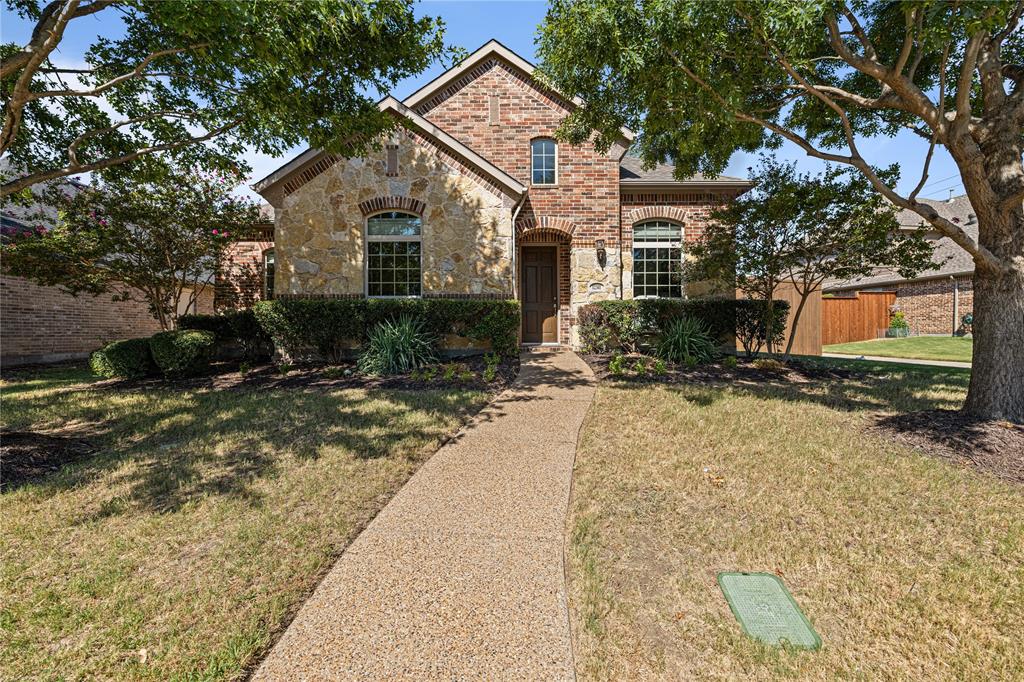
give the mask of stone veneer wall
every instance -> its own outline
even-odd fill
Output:
[[[954,330],[954,282],[948,277],[901,283],[893,287],[885,287],[889,290],[896,289],[896,303],[905,314],[912,332],[922,334],[952,334]],[[960,320],[964,315],[973,312],[973,279],[969,275],[956,277],[959,288],[959,300],[956,327],[960,327]]]
[[[342,159],[284,198],[275,218],[275,292],[283,294],[363,294],[364,288],[365,217],[359,205],[383,197],[413,199],[425,205],[422,217],[423,294],[512,294],[512,199],[461,166],[430,141],[405,130],[394,138],[398,146],[398,173],[392,177],[386,174],[386,150],[370,151],[365,158]]]

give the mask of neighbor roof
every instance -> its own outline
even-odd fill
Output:
[[[377,103],[381,111],[390,111],[403,117],[419,130],[446,146],[514,195],[521,196],[527,187],[462,143],[390,95]],[[309,149],[252,186],[256,191],[267,198],[273,187],[310,165],[326,153],[321,149]]]
[[[636,157],[627,155],[621,159],[619,171],[620,183],[623,187],[632,186],[654,187],[665,186],[706,187],[747,189],[753,186],[751,182],[745,179],[728,176],[718,176],[710,178],[699,173],[681,181],[676,179],[674,165],[661,163],[648,170],[644,169],[643,161]]]
[[[974,262],[970,254],[947,237],[932,232],[928,238],[935,243],[933,259],[940,266],[921,272],[918,276],[911,279],[903,278],[891,268],[878,268],[875,273],[867,277],[844,280],[834,280],[825,282],[822,287],[825,292],[886,286],[904,282],[952,276],[974,274]],[[978,240],[978,226],[975,214],[967,196],[963,195],[946,201],[938,200],[918,199],[920,203],[932,206],[943,217],[957,224],[974,240]],[[915,212],[905,209],[896,214],[901,228],[909,230],[923,227],[928,228],[927,222]]]

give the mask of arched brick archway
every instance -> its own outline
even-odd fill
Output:
[[[538,218],[525,218],[517,221],[516,228],[517,239],[522,243],[533,241],[571,242],[576,226],[571,220],[565,218],[548,216],[542,216]]]
[[[686,212],[681,208],[673,206],[645,206],[634,209],[630,212],[628,221],[629,225],[634,225],[637,223],[648,220],[662,219],[680,223],[684,223],[686,219]]]
[[[364,217],[376,212],[390,210],[405,211],[422,216],[425,212],[426,204],[422,201],[406,196],[379,196],[359,203],[358,207]]]

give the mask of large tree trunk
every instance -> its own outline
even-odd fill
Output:
[[[1024,211],[1019,209],[999,217],[1010,223],[992,226],[983,224],[983,211],[978,211],[980,242],[1012,267],[1009,272],[995,273],[979,267],[974,273],[974,308],[972,373],[964,410],[970,414],[989,419],[1003,419],[1024,424],[1024,247]]]

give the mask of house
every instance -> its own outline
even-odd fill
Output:
[[[826,295],[849,296],[859,292],[895,292],[895,306],[904,313],[913,334],[949,335],[963,331],[963,317],[973,312],[973,258],[961,247],[932,229],[925,237],[934,244],[933,260],[939,266],[923,272],[913,278],[904,278],[889,268],[879,268],[869,276],[842,281],[834,280],[823,283],[823,291]],[[978,222],[967,196],[963,195],[944,200],[918,200],[934,207],[939,214],[962,227],[974,240],[978,240]],[[915,230],[925,225],[923,219],[913,211],[903,210],[896,215],[902,229]]]
[[[0,271],[0,366],[7,367],[27,364],[57,362],[88,357],[91,352],[114,340],[148,336],[160,331],[161,327],[139,295],[130,300],[112,300],[113,294],[73,296],[59,287],[40,285],[29,280]],[[56,209],[41,202],[23,206],[10,202],[0,208],[0,238],[5,240],[25,232],[51,227],[56,219]],[[203,287],[190,305],[183,299],[179,312],[212,313],[214,308],[213,287]],[[73,180],[59,180],[61,191],[78,192],[84,186]]]
[[[584,104],[547,89],[534,77],[534,66],[496,41],[490,41],[451,69],[400,102],[389,96],[378,105],[404,127],[363,158],[344,158],[311,148],[253,186],[274,208],[273,241],[239,242],[235,248],[248,254],[248,281],[235,278],[217,290],[268,292],[267,265],[275,269],[271,284],[275,296],[366,297],[516,298],[523,304],[523,343],[571,344],[578,307],[594,301],[642,296],[683,296],[688,290],[678,273],[688,245],[700,237],[711,210],[750,188],[748,181],[728,177],[676,179],[670,165],[645,170],[637,159],[626,156],[634,135],[626,129],[607,153],[599,153],[593,144],[569,145],[555,140],[556,128],[573,109]]]

